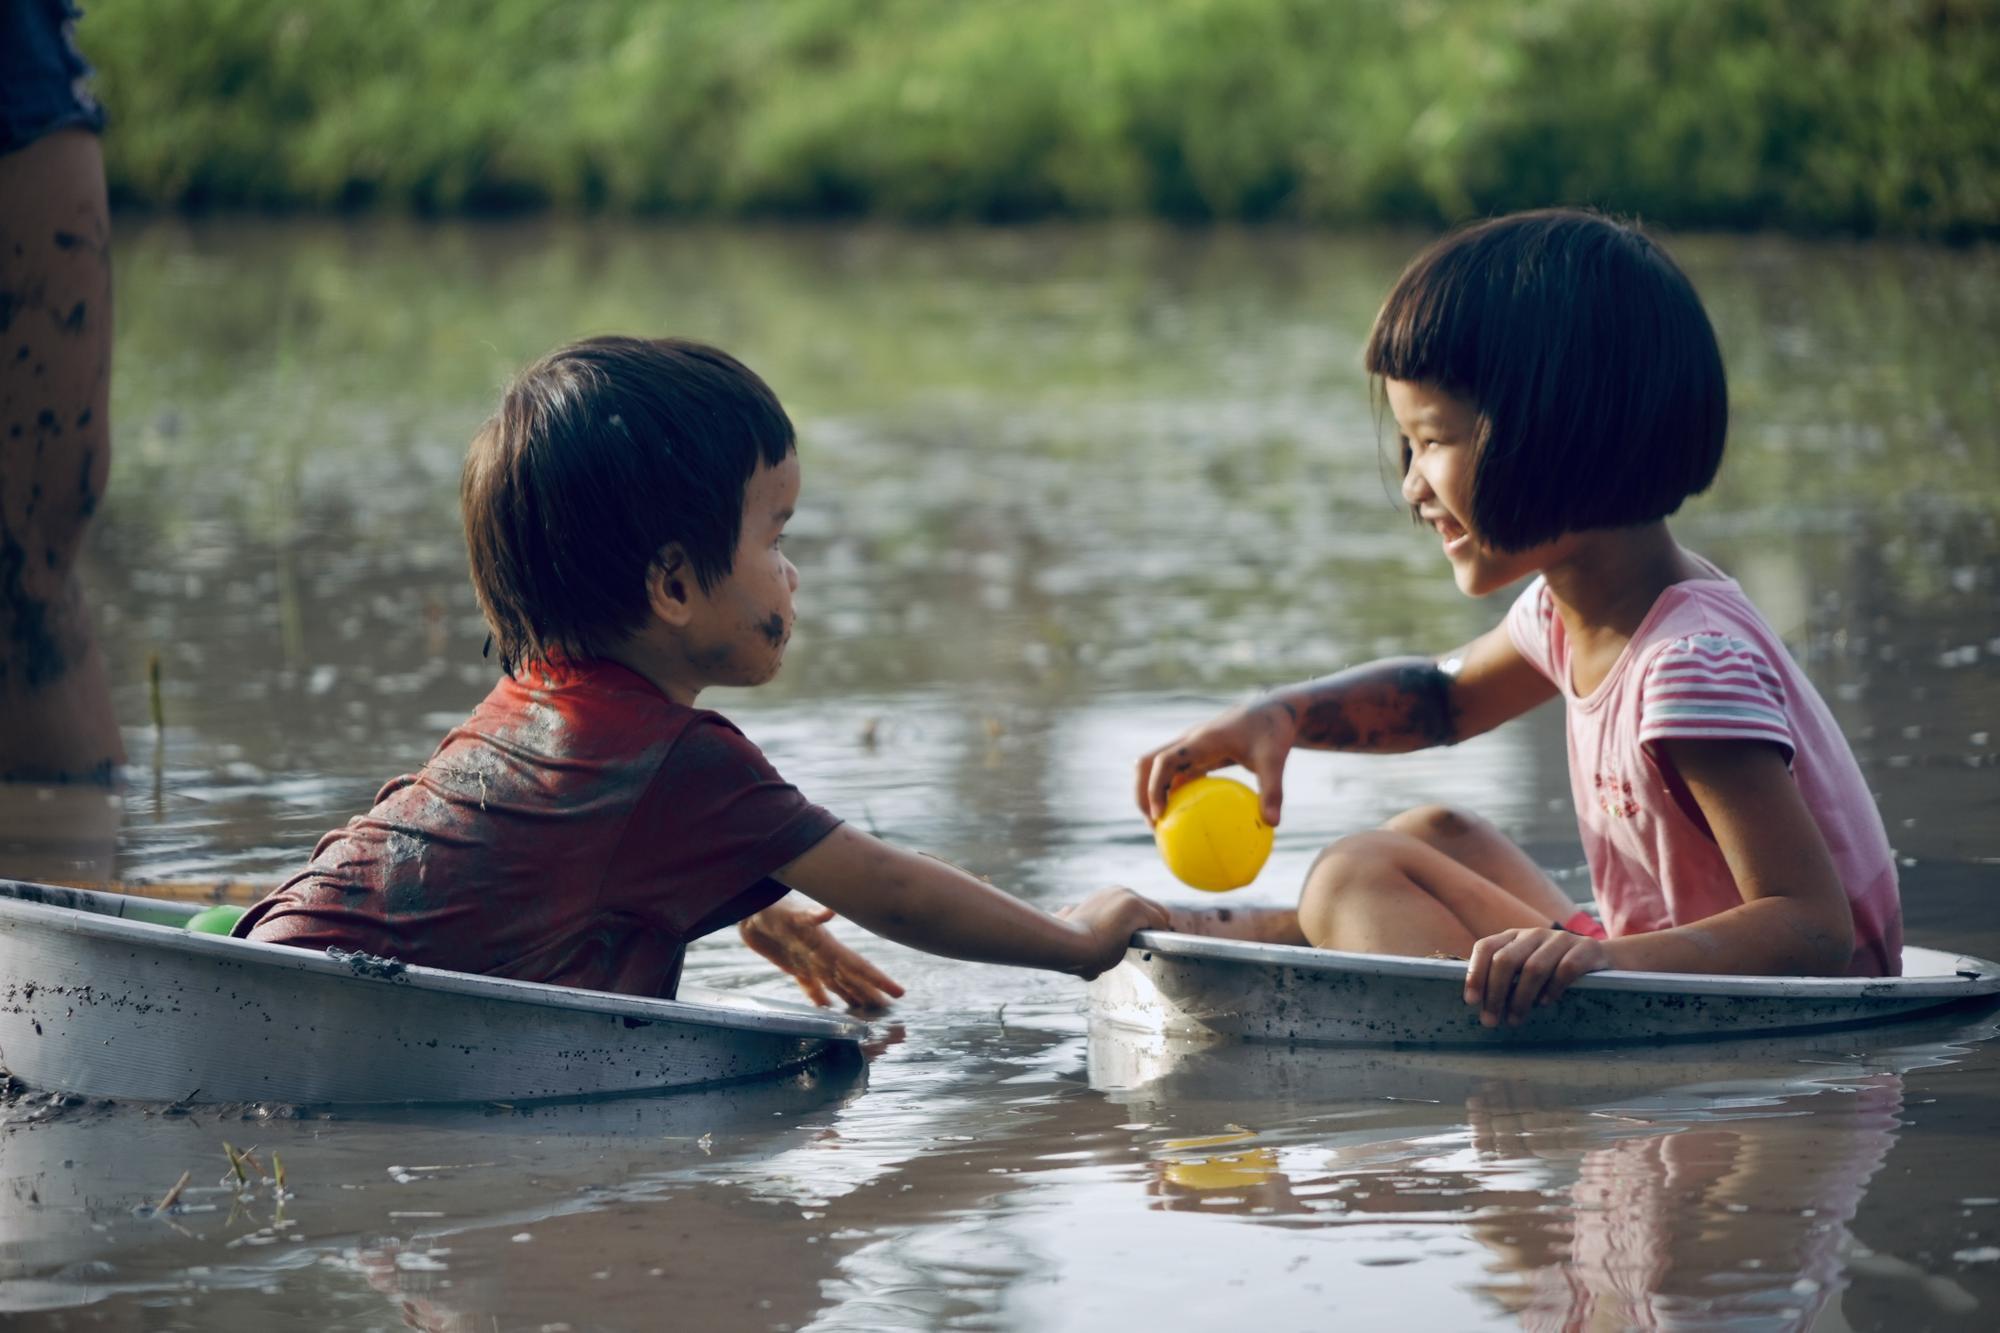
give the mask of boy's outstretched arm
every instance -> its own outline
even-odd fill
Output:
[[[1258,780],[1264,819],[1275,826],[1281,813],[1283,769],[1293,748],[1385,753],[1401,753],[1470,739],[1554,697],[1556,687],[1520,654],[1501,625],[1464,646],[1439,658],[1411,657],[1378,660],[1319,679],[1272,691],[1225,713],[1141,757],[1138,763],[1138,803],[1150,822],[1158,822],[1174,786],[1233,763],[1249,769]]]
[[[965,960],[1044,968],[1090,978],[1118,963],[1133,932],[1166,925],[1166,909],[1124,888],[1100,889],[1060,918],[1025,903],[946,862],[898,848],[844,824],[773,877],[877,934],[931,953]]]

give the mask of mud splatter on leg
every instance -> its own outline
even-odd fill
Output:
[[[102,660],[77,574],[77,558],[108,479],[110,450],[107,416],[112,327],[108,217],[99,144],[87,131],[63,131],[0,157],[0,383],[0,779],[105,779],[124,758]]]

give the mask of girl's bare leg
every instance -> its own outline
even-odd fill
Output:
[[[1349,951],[1422,956],[1438,952],[1467,957],[1476,939],[1509,928],[1565,922],[1577,907],[1525,853],[1484,819],[1442,806],[1423,806],[1396,815],[1379,829],[1343,838],[1324,851],[1308,875],[1298,908],[1169,908],[1171,930],[1269,943],[1306,944]]]
[[[1475,940],[1511,928],[1548,926],[1566,919],[1575,907],[1517,847],[1482,820],[1438,807],[1422,807],[1394,818],[1382,829],[1350,836],[1327,848],[1309,873],[1298,909],[1300,931],[1313,946],[1350,951],[1417,956],[1436,954],[1467,957]]]
[[[0,158],[0,780],[108,780],[124,757],[103,663],[77,574],[77,561],[90,519],[104,493],[109,471],[108,395],[112,337],[109,220],[99,140],[86,129],[59,130]]]
[[[1384,829],[1407,834],[1433,847],[1546,915],[1544,924],[1564,922],[1577,910],[1577,904],[1523,851],[1489,822],[1471,813],[1440,805],[1425,805],[1402,813],[1385,822]]]

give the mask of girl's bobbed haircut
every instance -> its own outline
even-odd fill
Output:
[[[461,482],[461,503],[473,585],[507,673],[527,664],[575,662],[601,655],[643,624],[648,613],[647,575],[669,546],[676,546],[700,586],[708,591],[729,574],[740,535],[746,486],[760,464],[775,467],[794,450],[793,426],[772,391],[755,373],[721,350],[687,340],[600,336],[561,347],[518,374],[470,446]]]
[[[1634,525],[1664,518],[1712,482],[1723,454],[1727,420],[1727,381],[1714,331],[1692,284],[1664,250],[1637,228],[1588,211],[1557,209],[1511,215],[1466,227],[1440,240],[1410,263],[1387,298],[1366,344],[1365,367],[1375,378],[1425,383],[1470,402],[1478,415],[1469,524],[1480,539],[1497,550],[1519,551],[1576,531]]]

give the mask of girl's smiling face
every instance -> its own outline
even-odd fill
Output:
[[[1471,528],[1471,508],[1478,416],[1474,404],[1427,383],[1387,379],[1384,384],[1389,406],[1399,429],[1403,462],[1402,495],[1422,521],[1438,532],[1459,589],[1470,596],[1485,596],[1546,565],[1555,543],[1518,552],[1501,552],[1488,547]]]

